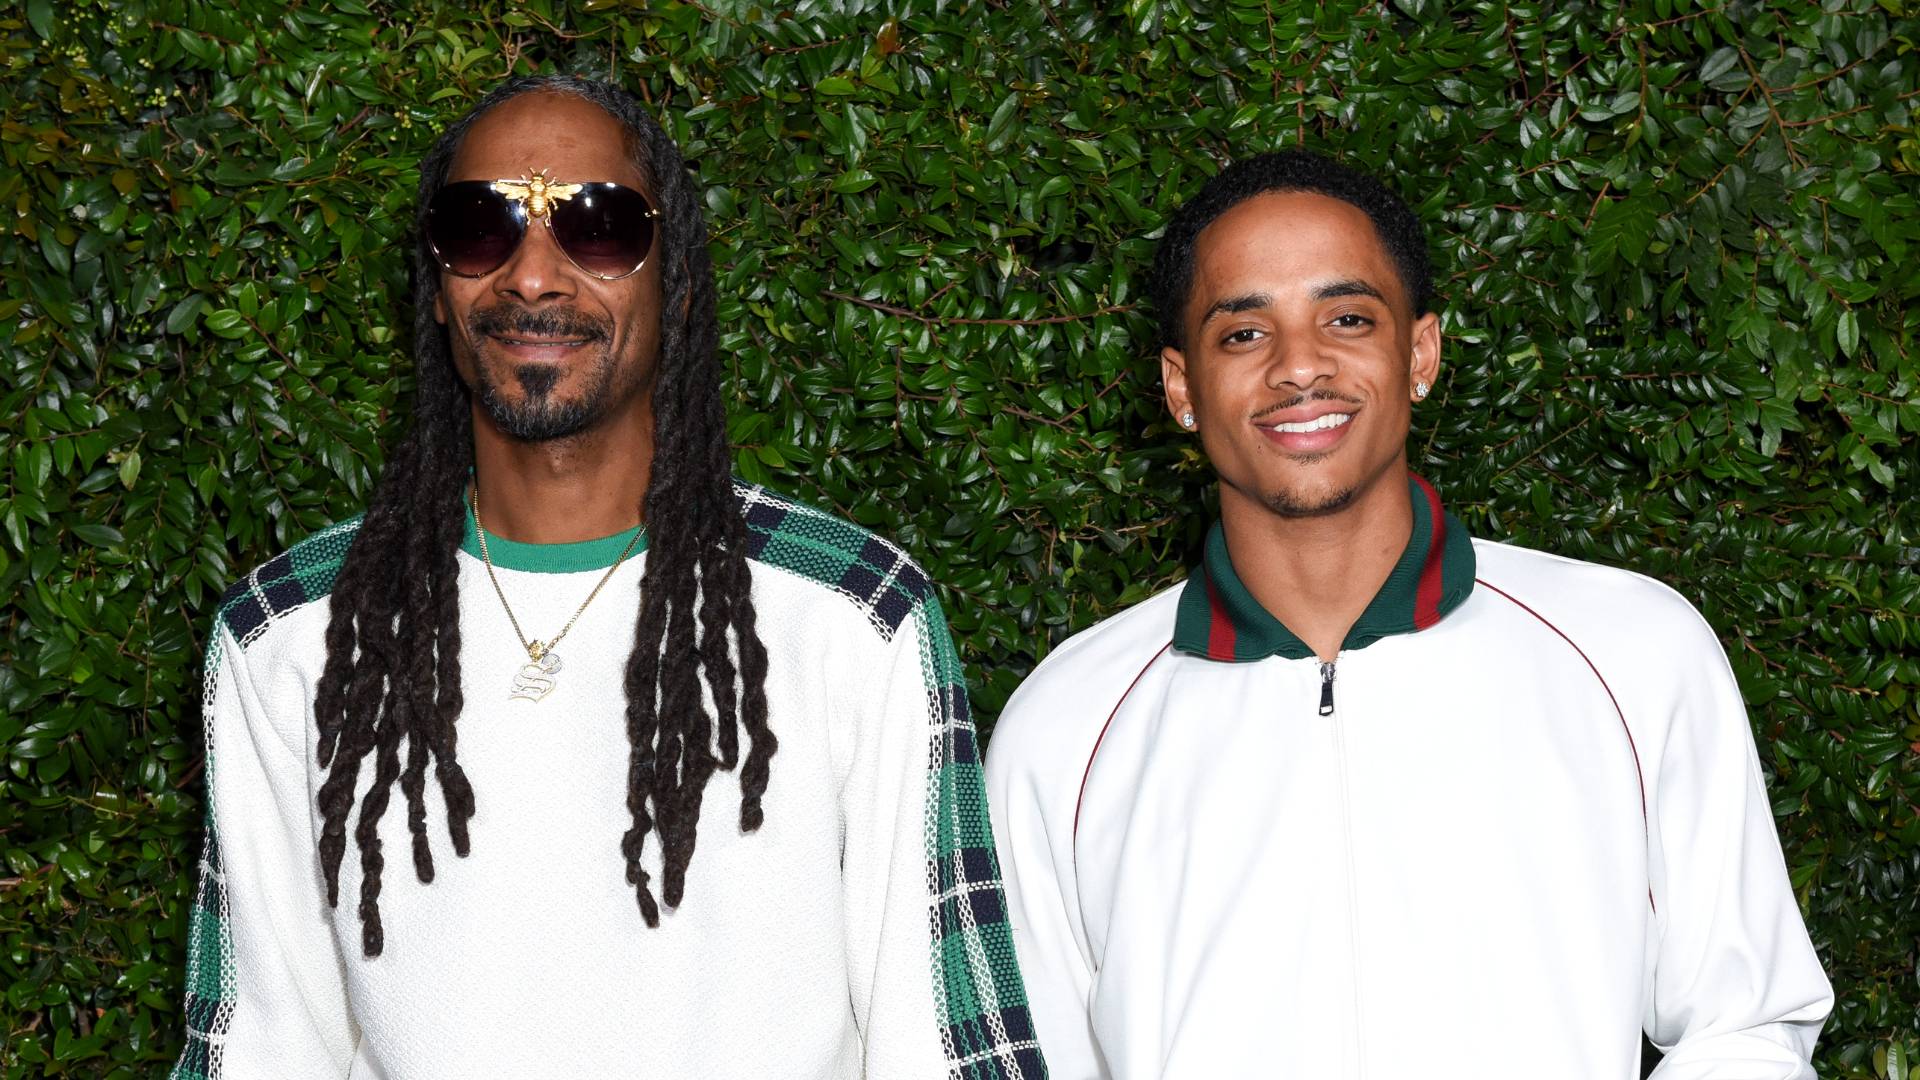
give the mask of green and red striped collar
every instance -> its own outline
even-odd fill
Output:
[[[1341,649],[1361,649],[1388,635],[1415,632],[1433,626],[1465,600],[1474,587],[1476,561],[1469,534],[1461,524],[1444,510],[1432,485],[1414,475],[1409,482],[1414,527],[1407,547],[1381,588],[1349,632]],[[1276,655],[1291,659],[1309,659],[1315,652],[1257,602],[1232,567],[1222,525],[1216,520],[1207,537],[1203,564],[1188,577],[1179,602],[1173,644],[1178,650],[1216,660],[1238,662],[1255,661]]]

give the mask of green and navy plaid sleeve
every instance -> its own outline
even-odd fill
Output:
[[[241,578],[223,594],[214,621],[203,668],[202,714],[207,733],[205,835],[194,902],[189,916],[187,974],[184,1008],[186,1042],[168,1080],[226,1080],[235,1070],[227,1066],[236,1015],[242,1005],[235,950],[235,900],[222,850],[222,829],[230,823],[245,836],[250,825],[248,807],[223,807],[215,794],[217,770],[230,766],[243,772],[249,767],[244,755],[233,763],[215,755],[216,727],[245,728],[236,682],[244,680],[247,652],[273,625],[299,609],[326,599],[360,522],[357,517],[315,534]],[[275,1054],[284,1049],[284,1033],[276,1032]],[[258,1011],[265,1002],[249,1001],[245,1007]],[[304,790],[304,775],[295,781]]]
[[[189,914],[187,980],[184,1007],[187,1039],[169,1080],[217,1080],[219,1051],[231,1019],[234,997],[233,949],[228,925],[226,883],[220,859],[212,799],[207,800],[206,831],[194,902]],[[217,676],[222,650],[220,635],[216,633],[206,656],[206,679],[210,686]],[[207,771],[214,765],[209,757]]]
[[[981,757],[959,660],[938,600],[929,594],[922,602],[919,626],[922,663],[936,722],[926,822],[927,880],[933,903],[930,915],[934,943],[935,1003],[940,1010],[952,1076],[964,1080],[1006,1080],[1047,1076],[1016,960],[1010,922],[988,814]]]

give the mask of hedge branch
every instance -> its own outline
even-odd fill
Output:
[[[822,290],[822,295],[841,301],[900,317],[911,319],[931,326],[954,325],[979,325],[1027,327],[1078,322],[1107,315],[1124,313],[1134,310],[1134,305],[1117,305],[1107,306],[1085,314],[1052,316],[1030,319],[948,317],[932,317],[904,308],[829,290]]]

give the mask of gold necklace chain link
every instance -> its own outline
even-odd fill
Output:
[[[536,663],[564,638],[587,608],[634,549],[644,530],[639,527],[615,561],[558,633],[548,641],[528,640],[508,602],[491,562],[486,533],[480,514],[476,481],[470,485],[471,506],[474,514],[477,537],[488,576],[516,634],[531,661]]]

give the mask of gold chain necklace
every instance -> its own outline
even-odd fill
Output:
[[[528,639],[513,613],[491,563],[486,531],[481,521],[476,481],[470,485],[471,502],[480,549],[489,578],[514,630],[530,660],[515,672],[508,698],[537,702],[551,692],[556,683],[555,676],[562,666],[558,655],[553,648],[566,635],[638,543],[643,530],[638,528],[618,557],[561,630],[549,640]]]

